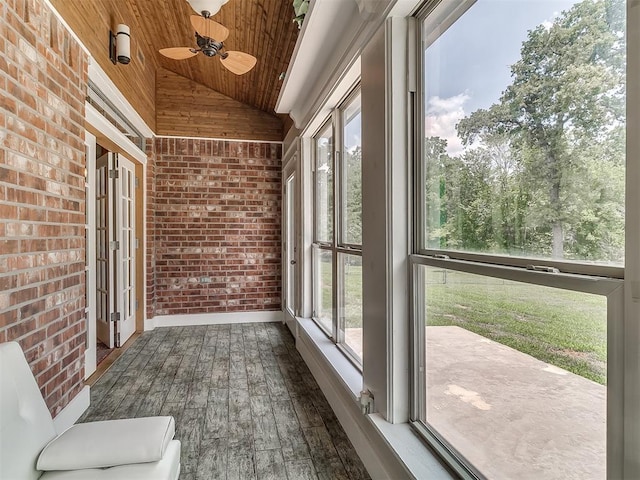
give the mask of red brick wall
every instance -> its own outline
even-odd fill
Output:
[[[280,310],[281,268],[280,264],[281,216],[281,145],[276,143],[255,143],[192,139],[158,138],[155,145],[155,279],[155,315],[210,313],[271,310]],[[203,277],[210,279],[210,283],[203,282]]]
[[[0,342],[16,340],[22,345],[50,411],[54,416],[82,389],[85,341],[85,253],[84,105],[87,76],[87,58],[74,40],[48,9],[42,0],[7,0],[0,4],[0,149]]]

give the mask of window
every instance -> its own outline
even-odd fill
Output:
[[[355,363],[360,364],[362,356],[362,216],[361,175],[361,111],[359,90],[355,90],[338,107],[314,137],[314,201],[313,286],[313,318],[318,324]]]
[[[332,126],[329,122],[315,139],[315,159],[316,163],[315,168],[315,196],[316,200],[315,204],[316,208],[315,215],[315,237],[318,242],[326,244],[333,244],[333,202],[334,198],[333,177],[334,168],[333,161],[333,152],[334,154]]]
[[[620,331],[624,258],[625,191],[625,8],[624,0],[588,0],[518,1],[479,0],[464,2],[429,2],[419,15],[421,49],[420,130],[419,160],[416,166],[416,216],[414,253],[412,257],[416,383],[413,415],[416,427],[466,476],[496,478],[597,478],[616,477],[616,462],[607,462],[622,433],[607,415],[607,402],[619,402],[621,390],[608,387],[607,371],[622,371],[616,356],[607,350],[607,342]]]

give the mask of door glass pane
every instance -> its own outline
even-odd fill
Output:
[[[362,242],[362,220],[361,169],[362,161],[361,138],[361,115],[360,94],[343,110],[343,146],[342,169],[342,240],[343,244],[360,245]]]
[[[330,123],[315,140],[316,149],[315,154],[316,169],[315,172],[315,195],[316,199],[315,204],[316,213],[315,217],[316,225],[316,240],[320,242],[333,242],[333,137]]]
[[[362,276],[362,257],[358,255],[353,255],[338,253],[338,259],[339,277],[341,297],[340,306],[340,314],[343,319],[342,324],[343,333],[342,337],[344,343],[358,360],[362,360],[363,344],[362,340],[363,336],[362,311],[363,313]]]
[[[423,317],[426,351],[426,411],[422,411],[423,421],[470,464],[488,478],[585,479],[606,479],[606,429],[607,303],[605,297],[431,267],[419,266],[419,273],[425,289]]]
[[[314,255],[314,312],[314,318],[325,331],[332,336],[333,333],[333,293],[332,289],[333,281],[333,254],[331,250],[324,250],[316,247],[313,249]]]
[[[445,2],[424,21],[424,106],[425,110],[424,167],[424,247],[519,256],[574,260],[620,265],[624,262],[625,94],[625,2],[621,0],[522,0],[516,1],[478,0],[458,19],[459,12],[448,15],[446,9],[457,2]]]

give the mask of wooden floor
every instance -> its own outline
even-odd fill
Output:
[[[182,480],[203,479],[273,480],[324,479],[329,480],[370,478],[334,414],[295,347],[292,335],[280,323],[248,324],[161,328],[142,334],[136,341],[91,388],[91,404],[81,421],[87,421],[156,415],[174,415],[177,427],[176,437],[182,442]]]

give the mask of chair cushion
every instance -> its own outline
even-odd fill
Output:
[[[162,460],[154,462],[125,465],[102,469],[93,469],[62,471],[55,471],[45,472],[39,480],[151,480],[178,480],[180,469],[180,442],[177,440],[172,440],[168,445]]]
[[[44,471],[88,469],[110,467],[137,463],[154,462],[161,460],[169,443],[175,435],[175,423],[173,417],[148,417],[76,424],[71,427],[58,437],[47,444],[38,459],[37,468]]]

